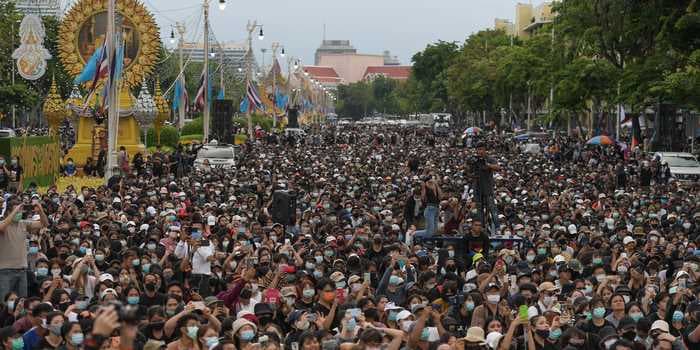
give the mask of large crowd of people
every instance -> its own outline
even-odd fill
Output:
[[[698,183],[675,182],[657,161],[640,152],[625,152],[613,146],[586,146],[583,140],[558,135],[544,141],[542,154],[523,153],[513,140],[491,131],[470,138],[468,146],[407,127],[329,127],[300,140],[282,140],[274,135],[241,146],[235,170],[192,166],[192,149],[181,148],[172,155],[139,156],[100,188],[68,188],[65,192],[3,189],[0,231],[0,348],[16,350],[53,349],[156,349],[181,350],[320,349],[528,349],[680,350],[700,348],[700,216]]]

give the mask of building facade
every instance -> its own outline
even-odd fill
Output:
[[[356,49],[351,45],[349,40],[323,40],[320,47],[316,50],[315,55],[315,65],[321,65],[321,56],[331,54],[333,55],[338,54],[356,54]]]
[[[343,81],[333,67],[319,66],[302,66],[304,73],[307,73],[309,78],[316,80],[324,87],[332,90],[336,90],[338,86],[343,83]]]
[[[15,0],[15,7],[17,11],[23,14],[33,14],[41,16],[53,16],[60,17],[63,12],[63,3],[68,1],[54,0]]]
[[[384,66],[384,55],[354,54],[325,54],[320,56],[320,58],[318,66],[323,66],[332,67],[337,73],[344,83],[354,83],[363,80],[366,69],[371,66]]]
[[[516,4],[516,8],[514,28],[514,32],[516,36],[526,38],[543,25],[552,22],[554,15],[552,11],[552,2],[544,2],[536,6],[529,4],[520,3]],[[496,29],[498,29],[498,20]]]
[[[496,18],[494,21],[494,29],[496,30],[500,30],[504,31],[507,35],[514,35],[514,29],[515,27],[512,21],[507,19]]]
[[[387,78],[396,80],[403,81],[407,80],[410,76],[412,66],[388,65],[383,66],[373,66],[367,67],[363,77],[364,80],[370,81],[380,76]]]

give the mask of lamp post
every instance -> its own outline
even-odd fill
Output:
[[[272,110],[273,112],[273,129],[276,128],[277,115],[276,114],[276,100],[277,96],[276,85],[276,78],[277,72],[274,71],[274,63],[276,59],[277,50],[280,48],[280,44],[277,42],[272,42],[272,61],[273,59],[272,68],[273,66],[272,76],[273,106]],[[284,57],[284,48],[282,48],[282,57]]]
[[[246,61],[246,75],[245,84],[246,92],[252,77],[252,63],[251,58],[253,57],[252,44],[252,35],[254,31],[258,28],[260,28],[259,33],[259,40],[263,40],[264,38],[263,26],[255,21],[252,22],[248,21],[246,28],[248,32],[248,39],[247,37],[248,47],[247,54],[249,57]],[[253,139],[252,117],[250,111],[250,106],[246,112],[248,132],[250,138]]]
[[[178,80],[179,78],[183,89],[185,88],[184,83],[184,57],[183,53],[184,41],[185,28],[184,23],[178,22],[177,21],[176,26],[179,38],[178,45],[179,67],[179,71]],[[184,127],[186,104],[189,102],[185,100],[185,94],[182,94],[176,98],[180,99],[179,103],[178,114],[178,128],[180,131]]]

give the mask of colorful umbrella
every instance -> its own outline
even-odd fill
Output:
[[[467,134],[477,134],[481,132],[483,130],[477,127],[468,127],[464,132],[465,136]]]
[[[594,137],[587,141],[587,144],[596,145],[614,145],[615,141],[609,137],[604,135],[600,135],[602,136],[598,136]]]

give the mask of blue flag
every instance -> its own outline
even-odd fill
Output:
[[[224,100],[225,98],[224,89],[220,88],[219,91],[217,98],[217,100]]]
[[[182,88],[180,83],[180,79],[177,79],[175,83],[174,91],[173,95],[172,108],[173,111],[177,111],[179,107],[180,100],[182,93]]]
[[[249,102],[247,98],[243,98],[243,99],[240,104],[239,109],[241,113],[246,113],[248,110],[249,106]]]
[[[92,80],[94,78],[97,68],[97,63],[101,55],[104,46],[102,46],[96,50],[90,58],[84,67],[82,72],[75,78],[74,83],[79,84]]]
[[[124,52],[124,43],[123,41],[119,41],[116,52],[115,63],[114,76],[117,80],[121,78],[121,74],[123,70]]]

